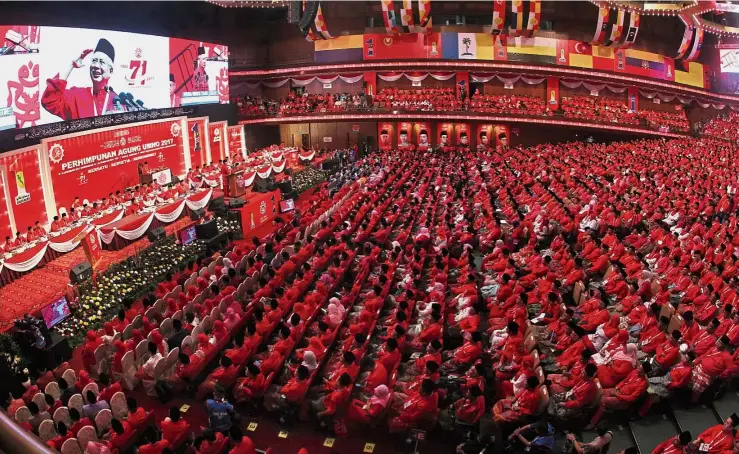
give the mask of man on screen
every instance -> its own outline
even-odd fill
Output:
[[[114,69],[115,49],[107,39],[100,39],[95,49],[84,50],[76,60],[72,61],[65,72],[47,80],[47,85],[41,100],[43,107],[52,114],[67,120],[92,117],[115,112],[114,100],[116,96],[108,85],[109,80],[113,73]],[[67,87],[67,80],[73,70],[83,68],[85,58],[92,53],[89,63],[89,73],[91,81],[91,87]]]
[[[428,136],[428,132],[424,129],[422,129],[419,133],[419,141],[418,150],[421,151],[428,151],[429,147]]]
[[[175,92],[176,87],[174,74],[170,73],[169,78],[170,84],[169,82],[170,88],[170,99],[171,107],[179,107],[180,105],[180,100],[176,93]]]
[[[208,91],[208,76],[206,72],[206,67],[207,57],[205,47],[201,45],[198,49],[198,56],[194,63],[194,71],[193,75],[194,87],[194,91]]]

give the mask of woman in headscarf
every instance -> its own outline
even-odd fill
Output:
[[[526,355],[521,358],[521,367],[510,380],[505,380],[500,382],[501,398],[511,397],[515,395],[520,391],[525,388],[527,379],[532,376],[536,375],[534,368],[535,361],[533,356],[529,355]]]
[[[151,331],[151,341],[154,342],[157,347],[158,352],[163,356],[166,356],[169,350],[168,344],[165,340],[163,336],[158,329]]]
[[[111,369],[115,372],[122,373],[122,359],[127,350],[125,345],[122,341],[118,340],[114,342],[115,351],[116,349],[114,356],[113,361],[111,365]]]
[[[167,301],[167,309],[164,315],[164,319],[172,317],[177,310],[178,310],[177,303],[174,298],[168,298]]]
[[[216,343],[220,343],[228,341],[229,332],[225,325],[223,321],[219,320],[215,320],[213,327],[213,336],[215,337]]]
[[[345,310],[343,306],[341,306],[339,299],[334,297],[329,300],[329,304],[327,310],[327,321],[330,327],[334,328],[342,323]]]
[[[608,362],[598,367],[597,377],[600,382],[602,387],[606,389],[615,387],[620,381],[630,374],[632,370],[638,365],[637,354],[637,347],[635,343],[630,343],[625,346],[612,355]]]
[[[86,370],[80,370],[79,372],[77,381],[75,387],[79,390],[83,390],[85,386],[86,386],[93,381],[92,380]]]
[[[229,331],[233,330],[239,323],[241,318],[237,312],[233,309],[229,307],[226,311],[225,317],[224,324]]]
[[[617,334],[607,341],[598,353],[592,356],[592,360],[598,365],[606,364],[617,351],[621,350],[625,347],[629,337],[628,331],[624,330],[619,330]]]
[[[180,310],[184,310],[184,309],[188,302],[188,298],[186,294],[182,292],[178,294],[177,299],[177,309]]]
[[[198,290],[202,292],[203,291],[208,287],[208,283],[206,279],[203,277],[198,277],[196,281]]]
[[[319,367],[316,356],[312,351],[306,350],[303,355],[303,361],[301,364],[307,368],[312,372]]]
[[[95,351],[103,342],[93,330],[88,330],[86,337],[86,342],[83,348],[82,354],[83,362],[84,366],[89,370],[97,364],[97,361],[95,357]]]
[[[148,336],[155,328],[155,326],[149,321],[147,317],[143,317],[142,320],[142,327],[141,331],[144,336]]]
[[[348,409],[347,418],[351,421],[362,424],[369,424],[385,410],[392,396],[391,395],[386,385],[380,385],[374,389],[374,393],[367,402],[357,399],[353,399]]]
[[[105,322],[103,326],[103,330],[100,335],[101,339],[104,343],[109,344],[112,342],[113,338],[116,333],[113,323],[109,322]]]
[[[200,279],[199,277],[197,282],[198,286],[197,288],[194,286],[188,288],[187,291],[187,297],[188,301],[191,301],[197,296],[198,292],[198,288],[200,287],[199,283],[201,278]]]
[[[198,344],[197,348],[197,352],[201,352],[207,356],[213,348],[212,344],[210,342],[210,338],[205,333],[200,333],[197,337]]]

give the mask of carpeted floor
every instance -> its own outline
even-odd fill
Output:
[[[75,266],[87,260],[82,247],[78,248],[22,276],[11,283],[0,288],[0,331],[4,331],[10,328],[14,320],[26,313],[34,313],[55,299],[64,294],[73,292],[73,288],[70,284],[69,271]],[[150,245],[149,239],[143,238],[118,251],[112,251],[102,250],[102,258],[95,268],[95,272],[101,272],[133,255]],[[179,220],[165,227],[168,234],[174,233],[193,222],[189,218],[184,217]]]

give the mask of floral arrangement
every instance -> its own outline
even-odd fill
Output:
[[[9,334],[5,333],[0,333],[0,355],[6,356],[9,366],[14,372],[16,376],[20,376],[25,373],[28,374],[28,365],[21,352],[19,346]]]
[[[83,343],[87,330],[99,330],[105,322],[111,320],[117,313],[125,299],[135,300],[154,290],[157,283],[163,280],[167,272],[174,272],[179,266],[203,253],[202,243],[194,242],[184,247],[174,242],[173,236],[168,239],[150,246],[139,254],[131,257],[100,274],[93,281],[89,281],[79,287],[79,298],[71,304],[72,316],[60,324],[57,328],[61,335],[69,338],[70,344],[73,348]]]
[[[237,216],[220,216],[216,217],[217,227],[218,225],[219,232],[230,232],[229,236],[232,240],[235,239],[242,239],[243,235],[242,231],[240,218]]]
[[[327,172],[317,169],[313,166],[307,166],[302,170],[295,172],[292,177],[293,181],[293,189],[299,194],[326,181],[328,174]]]

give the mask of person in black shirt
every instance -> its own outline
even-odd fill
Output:
[[[175,348],[180,348],[183,341],[190,333],[187,329],[183,328],[182,321],[178,319],[173,319],[173,333],[168,337],[167,342],[170,351]]]

